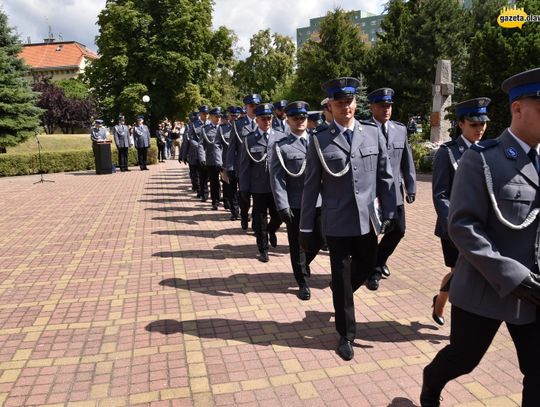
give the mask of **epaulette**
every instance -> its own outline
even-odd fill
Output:
[[[364,125],[367,125],[375,127],[376,127],[378,126],[374,123],[370,121],[364,120],[359,120],[359,124],[360,123]]]
[[[392,121],[393,124],[399,125],[405,127],[406,127],[405,124],[402,123],[397,121]]]
[[[276,139],[276,143],[280,144],[284,142],[289,141],[289,138],[293,136],[285,136],[281,138],[277,140]]]
[[[477,152],[482,152],[499,144],[499,140],[497,139],[488,139],[475,144],[471,145],[470,149]]]
[[[451,140],[449,141],[444,143],[439,146],[441,147],[448,148],[454,145],[457,145],[457,141],[455,140]]]

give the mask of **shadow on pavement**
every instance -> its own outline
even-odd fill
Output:
[[[243,231],[239,226],[234,228],[217,230],[214,231],[210,230],[169,230],[155,231],[151,234],[161,235],[172,236],[189,236],[207,238],[213,238],[225,235],[247,235],[246,231]]]
[[[419,406],[410,400],[411,399],[401,397],[397,397],[392,400],[392,402],[386,407],[416,407]]]
[[[151,256],[166,258],[202,258],[215,259],[238,258],[256,258],[258,251],[254,240],[252,244],[242,245],[234,245],[224,244],[215,246],[214,249],[200,250],[191,250],[169,251],[156,252]],[[277,254],[288,254],[288,246],[278,245],[278,248],[271,248],[269,252],[270,259]]]

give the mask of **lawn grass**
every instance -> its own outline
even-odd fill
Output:
[[[38,135],[42,148],[42,152],[85,150],[91,150],[92,146],[90,138],[90,134],[44,134],[39,136]],[[14,147],[7,147],[7,154],[14,154],[37,153],[38,147],[35,137],[32,137],[25,142]]]

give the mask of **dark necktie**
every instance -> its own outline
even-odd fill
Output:
[[[388,135],[386,127],[383,123],[381,126],[381,128],[382,132],[386,140],[388,140]]]
[[[304,147],[307,147],[307,142],[306,138],[302,137],[300,137],[300,140]]]
[[[346,129],[343,134],[344,134],[350,146],[351,144],[352,146],[352,141],[353,133],[350,129]]]
[[[263,132],[262,134],[262,138],[266,141],[268,140],[268,136],[267,132]]]
[[[531,148],[528,153],[527,155],[528,155],[532,162],[535,167],[536,171],[540,174],[540,161],[538,153],[536,149],[535,148]]]

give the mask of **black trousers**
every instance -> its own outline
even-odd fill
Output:
[[[384,266],[390,256],[394,251],[401,240],[404,236],[406,227],[405,220],[405,214],[404,205],[400,205],[396,207],[396,212],[397,218],[393,228],[390,232],[384,234],[378,245],[376,266]]]
[[[246,200],[239,197],[240,216],[242,220],[247,220],[249,216],[249,212],[251,205],[251,194],[249,194],[249,199]]]
[[[218,205],[220,200],[220,188],[219,173],[220,171],[218,166],[207,166],[207,171],[208,177],[210,184],[210,192],[211,200],[213,205]]]
[[[323,244],[322,237],[318,225],[320,222],[320,209],[317,209],[317,218],[315,224],[316,226],[314,232],[317,239],[317,244],[313,251],[307,252],[300,246],[299,242],[300,220],[301,212],[300,208],[291,208],[293,215],[292,223],[287,225],[287,234],[289,245],[289,249],[291,264],[295,278],[299,286],[307,285],[306,278],[310,275],[308,267],[311,262],[315,258]]]
[[[202,166],[201,164],[197,165],[198,179],[198,184],[199,188],[198,190],[200,197],[205,199],[208,198],[208,194],[209,190],[208,185],[208,170],[206,166]]]
[[[235,216],[239,216],[239,205],[237,191],[238,187],[237,183],[237,179],[230,177],[228,182],[230,183],[222,182],[223,192],[223,201],[229,203],[230,209],[231,214]]]
[[[268,193],[252,193],[253,199],[253,225],[256,237],[257,245],[259,252],[268,251],[268,240],[269,234],[274,234],[282,223],[278,215],[275,204],[272,192]],[[270,222],[268,222],[268,213],[270,216]]]
[[[343,237],[327,236],[327,241],[329,249],[331,268],[333,301],[335,312],[335,321],[336,329],[340,336],[345,337],[351,341],[355,340],[356,324],[353,294],[366,280],[372,272],[376,259],[377,236],[372,229],[368,234],[360,236]]]
[[[121,170],[125,170],[128,169],[128,152],[129,148],[127,147],[119,147],[117,148],[118,152],[118,164]]]
[[[137,147],[138,158],[138,162],[141,169],[143,169],[147,168],[147,153],[148,147]]]
[[[199,179],[198,166],[194,164],[188,164],[189,166],[189,174],[193,190],[199,192]]]
[[[162,161],[165,160],[166,156],[165,151],[166,145],[163,141],[163,143],[158,143],[157,148],[158,146],[158,161]]]
[[[452,305],[451,319],[450,344],[441,350],[430,364],[424,368],[424,383],[433,392],[440,392],[449,381],[472,371],[479,363],[490,345],[502,322],[498,320],[489,319],[466,311]],[[506,324],[517,352],[520,370],[524,376],[523,382],[522,407],[529,407],[538,406],[540,399],[540,345],[540,321],[537,316],[536,322],[524,325]]]

